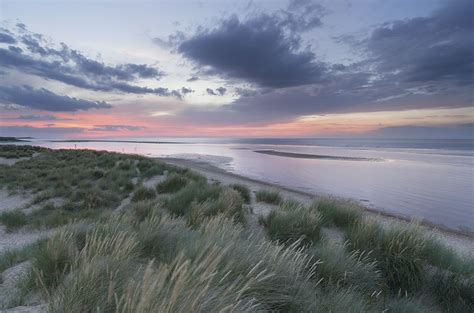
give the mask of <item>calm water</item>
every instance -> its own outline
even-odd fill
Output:
[[[171,143],[79,142],[63,142],[35,141],[36,144],[52,148],[87,148],[139,154],[150,156],[178,157],[204,161],[234,173],[253,178],[312,193],[324,193],[356,199],[367,205],[390,213],[419,218],[454,229],[459,229],[474,233],[474,146],[472,140],[379,140],[329,139],[208,139],[202,138],[154,139],[133,138],[130,140],[159,141],[167,141]],[[383,158],[384,162],[300,159],[261,154],[253,151],[260,149],[265,149],[296,153],[373,158]]]

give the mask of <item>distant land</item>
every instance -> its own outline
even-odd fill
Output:
[[[30,141],[26,139],[32,139],[32,137],[1,137],[0,135],[0,142],[26,142]]]

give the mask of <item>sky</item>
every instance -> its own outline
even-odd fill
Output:
[[[234,1],[224,0],[202,1],[88,1],[0,0],[0,136],[27,136],[53,138],[205,136],[262,137],[474,138],[474,2],[470,0],[342,0]]]

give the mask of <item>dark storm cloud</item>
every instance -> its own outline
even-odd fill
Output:
[[[319,82],[323,80],[326,69],[325,65],[315,60],[315,56],[310,50],[300,50],[300,38],[298,34],[293,32],[294,25],[289,28],[290,23],[278,15],[263,14],[241,21],[236,15],[221,22],[217,27],[210,29],[201,29],[195,35],[181,43],[178,48],[179,52],[202,67],[209,67],[203,71],[208,74],[216,74],[225,77],[247,81],[263,87],[281,88]]]
[[[387,23],[375,29],[369,39],[365,42],[367,51],[378,65],[378,69],[397,80],[416,82],[449,81],[459,84],[472,84],[474,80],[474,2],[470,0],[450,0],[444,6],[427,17],[421,17]]]
[[[88,129],[88,131],[112,131],[123,130],[136,131],[144,129],[145,128],[140,126],[126,125],[94,125],[94,128]]]
[[[75,97],[61,96],[56,94],[43,88],[39,89],[34,89],[28,86],[0,86],[0,103],[7,105],[16,105],[38,110],[57,112],[66,111],[72,111],[109,108],[112,106],[104,101],[96,102],[74,98]]]
[[[16,39],[10,35],[5,33],[0,33],[0,43],[3,43],[12,44],[16,43]]]
[[[143,64],[122,64],[111,66],[89,58],[77,51],[70,48],[62,42],[60,49],[48,47],[41,35],[29,32],[24,27],[17,39],[29,53],[25,53],[19,46],[11,46],[7,49],[0,48],[0,67],[17,70],[21,72],[38,76],[47,79],[54,80],[77,87],[97,91],[116,91],[137,94],[154,94],[162,96],[173,96],[181,99],[184,94],[179,90],[171,90],[162,87],[154,88],[137,86],[129,83],[142,79],[153,79],[158,80],[165,74],[153,67]]]

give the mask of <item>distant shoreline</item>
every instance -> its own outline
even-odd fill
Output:
[[[0,137],[0,142],[28,142],[30,141],[26,139],[32,139],[32,137]]]
[[[376,158],[354,157],[339,156],[325,155],[308,154],[300,153],[294,153],[281,151],[271,150],[254,150],[254,152],[262,154],[277,156],[282,157],[296,158],[307,159],[319,159],[334,160],[357,161],[383,161],[383,159]]]

